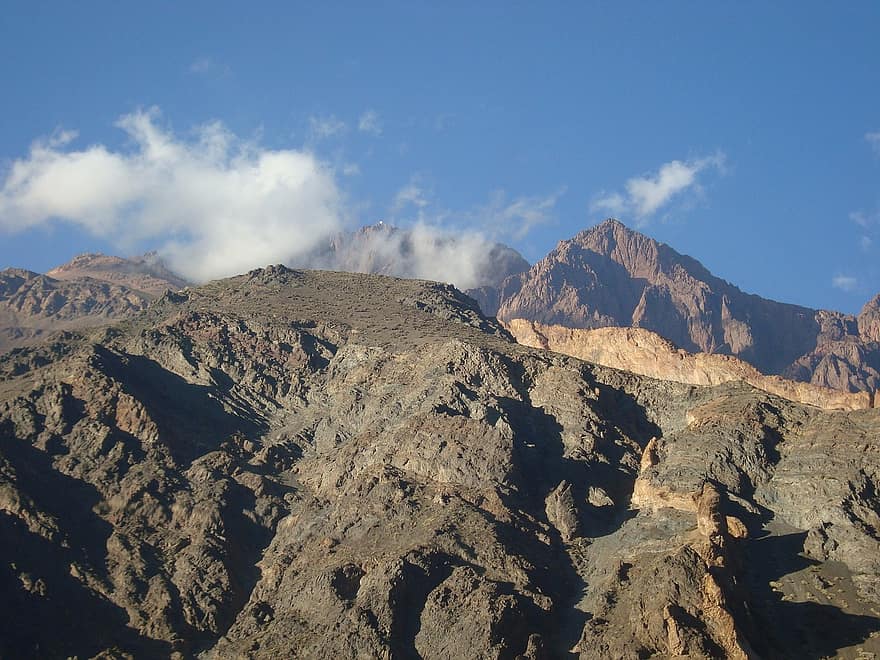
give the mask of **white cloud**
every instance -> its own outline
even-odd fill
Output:
[[[201,56],[196,59],[189,65],[189,73],[201,74],[208,73],[214,66],[214,62],[212,58],[207,56]]]
[[[497,281],[500,277],[501,260],[491,258],[495,242],[481,232],[467,229],[452,231],[449,227],[428,221],[415,221],[402,231],[387,225],[356,234],[355,240],[330,256],[319,254],[307,264],[312,267],[359,272],[377,272],[400,277],[426,279],[453,283],[462,290]]]
[[[429,205],[429,195],[418,182],[418,178],[414,177],[410,182],[400,189],[396,194],[392,203],[392,213],[398,213],[409,207],[414,207],[417,209],[423,209]]]
[[[344,121],[337,119],[335,116],[331,115],[326,117],[317,117],[313,116],[309,118],[309,135],[312,140],[321,140],[343,134],[349,129],[347,125]]]
[[[864,235],[860,236],[860,246],[863,251],[867,251],[872,247],[873,241],[871,237]]]
[[[377,136],[382,135],[382,127],[380,119],[377,113],[373,110],[368,110],[362,114],[358,122],[358,130],[367,133]]]
[[[345,163],[342,167],[342,174],[345,176],[356,176],[361,174],[360,166],[356,163]]]
[[[230,70],[228,66],[222,64],[212,57],[208,56],[200,56],[191,62],[188,68],[188,72],[192,74],[206,76],[210,74],[225,76],[230,74]]]
[[[537,226],[551,222],[554,218],[554,211],[557,201],[565,192],[565,188],[561,188],[557,191],[544,197],[536,196],[521,196],[508,201],[505,191],[497,191],[490,196],[490,203],[469,213],[477,223],[490,230],[495,235],[511,237],[516,240],[522,239]]]
[[[865,138],[871,146],[876,153],[880,154],[880,131],[876,132],[869,132],[865,134]]]
[[[165,241],[159,251],[176,271],[196,281],[230,275],[270,263],[293,261],[342,227],[345,208],[332,170],[307,151],[269,150],[235,137],[219,121],[200,126],[192,140],[183,140],[159,126],[157,109],[124,115],[117,124],[131,139],[131,151],[114,151],[101,144],[79,150],[69,149],[74,133],[56,133],[52,138],[34,143],[27,157],[14,161],[0,184],[0,230],[13,233],[59,220],[76,224],[96,235],[122,244],[135,245],[142,240]]]
[[[687,191],[701,191],[697,175],[712,168],[723,172],[725,157],[721,151],[711,156],[685,161],[675,160],[664,164],[656,172],[642,176],[629,179],[625,184],[625,193],[615,192],[602,195],[592,203],[591,207],[594,212],[602,212],[618,216],[632,216],[639,224],[643,224],[674,199],[681,196]]]
[[[846,292],[852,292],[857,286],[858,282],[855,277],[841,275],[837,275],[832,278],[832,286]]]

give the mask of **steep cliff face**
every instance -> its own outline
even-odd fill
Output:
[[[634,327],[649,329],[688,351],[737,356],[767,374],[780,374],[817,385],[846,391],[877,390],[880,347],[876,342],[879,315],[877,299],[866,307],[859,319],[847,315],[780,303],[747,294],[711,274],[700,263],[611,219],[564,242],[524,274],[508,278],[501,286],[496,306],[488,308],[502,320],[523,319],[573,328]]]
[[[865,341],[876,342],[880,343],[880,293],[864,306],[857,319],[859,334],[863,337]]]
[[[824,413],[733,382],[708,388],[650,379],[514,344],[507,332],[451,286],[385,277],[296,271],[275,267],[162,297],[124,325],[76,333],[0,357],[0,580],[0,654],[4,657],[108,657],[385,658],[853,657],[877,651],[880,556],[878,410]]]

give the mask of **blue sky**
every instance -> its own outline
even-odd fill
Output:
[[[871,2],[437,3],[7,2],[0,15],[0,264],[45,270],[82,251],[135,252],[156,246],[202,275],[300,249],[328,228],[373,222],[420,223],[486,235],[510,244],[534,262],[561,240],[611,214],[687,254],[745,290],[784,301],[854,311],[880,289],[880,4]]]

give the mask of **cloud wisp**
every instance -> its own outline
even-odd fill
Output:
[[[832,278],[832,286],[845,292],[852,292],[858,287],[858,281],[855,277],[843,275],[837,275]]]
[[[662,209],[676,199],[680,199],[686,192],[699,193],[701,188],[698,178],[700,174],[710,170],[724,171],[725,155],[720,151],[710,156],[685,161],[674,160],[664,164],[655,172],[628,179],[624,186],[624,193],[616,192],[600,195],[591,205],[592,211],[610,214],[615,216],[633,218],[638,225],[645,225]]]
[[[341,135],[348,131],[348,125],[343,121],[332,115],[323,117],[313,116],[309,118],[309,129],[308,127],[309,138],[314,141],[319,141]]]
[[[200,126],[191,140],[182,139],[160,126],[157,109],[124,115],[116,125],[127,134],[132,147],[126,151],[95,145],[79,150],[70,148],[76,133],[62,132],[33,144],[27,157],[14,161],[0,182],[0,231],[16,232],[58,221],[69,222],[121,246],[133,246],[144,241],[165,241],[159,250],[172,268],[196,282],[239,273],[257,265],[294,261],[342,228],[345,215],[343,198],[331,169],[307,151],[265,149],[230,133],[219,121]]]
[[[880,130],[875,132],[869,132],[864,135],[865,139],[869,144],[877,155],[880,155]]]
[[[381,121],[377,112],[373,110],[366,110],[360,117],[358,121],[358,130],[361,132],[370,134],[374,136],[381,136],[383,130]]]
[[[545,196],[519,196],[510,198],[505,190],[496,190],[490,194],[488,202],[467,209],[456,211],[438,207],[433,200],[433,193],[418,176],[414,176],[408,183],[397,191],[390,209],[393,222],[404,224],[416,222],[429,226],[445,226],[450,231],[465,231],[478,232],[495,240],[521,240],[536,227],[554,222],[556,204],[561,196],[565,194],[567,188],[563,187]]]

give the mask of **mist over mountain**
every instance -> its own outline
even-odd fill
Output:
[[[420,223],[410,228],[400,228],[381,222],[351,232],[338,233],[324,246],[317,248],[298,265],[310,268],[391,275],[396,277],[426,279],[452,283],[463,290],[487,286],[496,288],[508,277],[524,272],[529,268],[528,262],[516,251],[475,232],[454,232]]]

